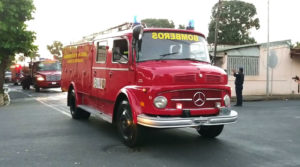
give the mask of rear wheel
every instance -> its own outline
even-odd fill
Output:
[[[35,92],[40,92],[40,87],[36,85],[35,86]]]
[[[88,119],[90,117],[90,113],[87,112],[81,109],[76,107],[76,98],[74,89],[73,89],[69,92],[70,104],[70,112],[73,119]]]
[[[221,134],[222,131],[224,127],[224,125],[220,125],[208,126],[204,126],[202,125],[198,127],[197,130],[200,135],[207,138],[214,138]]]
[[[130,147],[134,147],[138,145],[141,140],[141,130],[139,126],[133,122],[133,118],[130,106],[128,101],[127,100],[123,100],[119,105],[117,115],[117,127],[120,135],[123,141],[126,145]]]
[[[29,79],[24,79],[21,83],[23,90],[28,89],[30,89],[30,84],[28,80]]]
[[[22,83],[22,88],[23,90],[27,89],[26,85]]]

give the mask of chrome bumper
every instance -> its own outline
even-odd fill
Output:
[[[197,117],[190,117],[186,118],[178,117],[160,117],[150,116],[143,114],[138,115],[137,119],[137,123],[144,126],[156,128],[171,128],[192,127],[196,127],[202,125],[210,126],[215,125],[222,125],[226,124],[233,123],[237,120],[238,114],[235,110],[230,110],[222,114],[215,116],[202,117],[204,116]]]

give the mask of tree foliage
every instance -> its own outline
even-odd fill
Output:
[[[220,9],[218,29],[219,29],[218,34],[218,44],[225,44],[236,45],[256,43],[255,39],[250,36],[250,30],[253,28],[258,29],[260,28],[259,19],[255,17],[257,13],[256,8],[253,4],[241,1],[235,0],[229,1],[222,1]],[[218,2],[212,9],[212,13],[211,20],[209,24],[208,42],[213,44],[214,40],[216,20],[218,12]]]
[[[179,24],[178,27],[178,29],[186,29],[186,26],[181,24]]]
[[[148,26],[146,27],[157,28],[175,28],[174,22],[172,20],[164,19],[156,19],[148,18],[150,19],[145,19],[141,20],[141,22],[146,24]]]
[[[300,49],[300,42],[296,42],[292,47],[292,48],[296,49]]]
[[[32,0],[0,0],[0,94],[3,93],[3,88],[4,74],[5,70],[14,58],[16,53],[24,53],[24,55],[28,55],[29,53],[37,50],[37,46],[33,45],[35,38],[35,33],[31,31],[26,30],[27,28],[26,21],[33,19],[32,14],[34,12],[35,8]]]
[[[54,41],[53,44],[49,45],[47,45],[47,49],[49,50],[49,52],[55,57],[53,58],[61,61],[62,56],[62,52],[63,44],[59,41]]]

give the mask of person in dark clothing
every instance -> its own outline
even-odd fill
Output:
[[[242,94],[244,79],[243,69],[244,68],[240,67],[238,73],[234,69],[232,70],[233,74],[236,79],[235,80],[235,84],[236,96],[237,100],[236,105],[233,106],[242,106],[243,99]]]

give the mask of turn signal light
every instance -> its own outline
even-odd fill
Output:
[[[180,109],[181,111],[182,107],[182,103],[176,103],[176,109]]]

